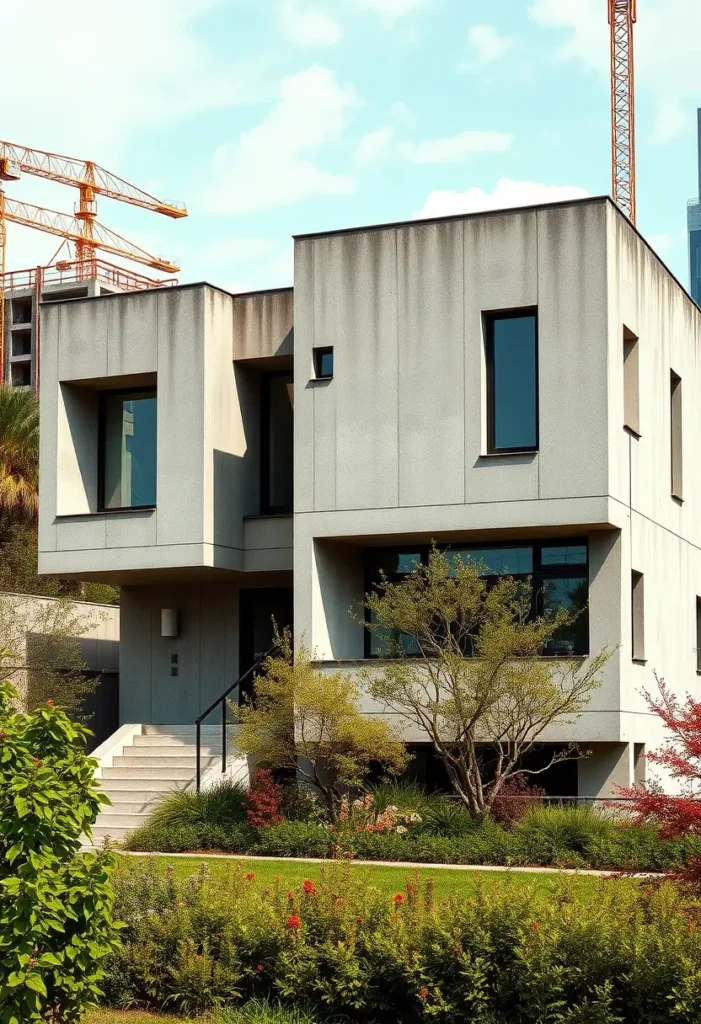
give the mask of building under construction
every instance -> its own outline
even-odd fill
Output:
[[[4,276],[4,294],[5,306],[2,380],[16,387],[31,387],[38,391],[39,381],[39,346],[40,328],[39,315],[40,303],[58,302],[107,294],[145,289],[178,283],[174,281],[157,281],[126,268],[97,259],[92,269],[92,275],[87,277],[78,261],[62,261],[49,266],[7,272]]]
[[[0,141],[0,379],[14,386],[38,388],[40,379],[40,307],[42,302],[58,302],[110,293],[154,288],[178,282],[153,279],[124,266],[104,261],[102,254],[128,260],[167,274],[176,273],[180,266],[172,260],[152,255],[97,221],[97,197],[102,196],[178,219],[188,215],[183,204],[163,202],[96,164],[49,152]],[[28,227],[61,238],[63,244],[74,245],[75,258],[53,262],[48,266],[15,271],[6,270],[6,223]],[[37,206],[6,196],[3,185],[19,180],[25,173],[76,188],[80,196],[71,215]]]

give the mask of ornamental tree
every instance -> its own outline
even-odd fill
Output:
[[[109,879],[114,860],[108,852],[79,854],[82,835],[89,835],[101,803],[94,779],[95,761],[86,756],[86,729],[70,720],[64,711],[48,702],[29,714],[15,710],[17,692],[6,682],[0,686],[0,1024],[28,1024],[46,1020],[68,1024],[81,1020],[84,1010],[98,1001],[101,958],[116,948],[116,929],[112,919],[112,891]]]
[[[366,598],[367,626],[386,642],[387,655],[380,658],[378,666],[363,673],[369,692],[391,712],[427,736],[444,765],[456,795],[474,818],[486,816],[509,779],[539,775],[556,763],[582,756],[574,743],[554,752],[547,763],[536,769],[527,767],[524,760],[542,741],[543,734],[551,725],[566,726],[577,718],[600,683],[599,674],[610,652],[604,651],[586,660],[564,656],[553,660],[541,657],[548,643],[573,624],[576,617],[563,609],[534,618],[531,583],[505,576],[486,578],[479,564],[456,555],[450,558],[434,548],[426,565],[419,565],[400,582],[383,581]]]
[[[630,799],[633,813],[638,822],[646,821],[658,825],[661,834],[668,838],[701,834],[701,702],[688,695],[683,703],[672,693],[664,680],[656,677],[659,693],[656,697],[645,691],[644,695],[651,711],[661,719],[668,733],[664,743],[659,749],[647,754],[647,761],[664,769],[671,780],[678,784],[680,792],[675,795],[664,793],[660,781],[654,780],[643,787],[620,789],[621,795]],[[681,877],[697,886],[701,886],[701,860],[697,859],[691,862]]]
[[[330,819],[337,822],[342,798],[346,789],[363,788],[376,764],[388,774],[396,774],[405,768],[409,759],[400,736],[385,720],[363,714],[360,705],[360,690],[357,682],[343,672],[325,673],[312,663],[310,651],[302,647],[293,656],[290,633],[286,631],[279,639],[281,656],[268,658],[255,682],[254,700],[240,708],[240,730],[236,738],[239,749],[271,768],[294,770],[298,776],[315,787],[324,799]]]

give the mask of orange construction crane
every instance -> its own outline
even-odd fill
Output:
[[[634,224],[636,219],[635,129],[633,27],[637,19],[636,0],[608,0],[608,17],[610,28],[611,54],[611,118],[612,140],[612,192],[614,200]]]
[[[0,167],[3,161],[21,173],[26,173],[75,187],[79,190],[79,200],[74,209],[75,216],[82,224],[81,238],[76,242],[76,260],[86,264],[86,277],[94,277],[94,262],[93,229],[97,216],[96,196],[101,195],[162,214],[172,218],[181,218],[188,215],[184,204],[160,200],[91,161],[85,161],[50,152],[26,147],[0,140]]]
[[[0,141],[0,383],[4,375],[5,312],[4,281],[6,254],[6,222],[10,221],[56,235],[75,243],[78,277],[84,279],[95,278],[97,269],[96,250],[102,250],[169,273],[175,273],[179,268],[174,261],[152,256],[144,250],[111,231],[97,221],[97,194],[175,218],[188,216],[184,204],[162,201],[90,161],[84,161],[54,153]],[[24,172],[79,189],[79,200],[75,207],[75,217],[8,199],[2,190],[3,182],[18,180]]]

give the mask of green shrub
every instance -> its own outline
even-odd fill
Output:
[[[187,791],[170,793],[155,807],[144,824],[126,837],[125,848],[147,852],[179,852],[214,849],[235,852],[247,847],[249,841],[243,837],[246,832],[246,789],[240,782],[224,779],[212,787],[199,793]]]
[[[421,830],[427,833],[439,836],[450,837],[463,836],[474,831],[477,823],[470,816],[461,803],[456,800],[441,799],[432,804],[424,810]]]
[[[424,811],[431,807],[440,805],[446,802],[444,797],[439,794],[431,794],[419,783],[407,780],[399,780],[392,782],[384,782],[372,787],[371,792],[376,810],[381,813],[389,806],[396,806],[400,812],[407,811],[416,811],[423,815]]]
[[[432,884],[409,880],[405,891],[387,897],[346,865],[329,865],[317,886],[308,881],[289,893],[277,883],[268,889],[240,867],[210,876],[204,868],[188,879],[133,863],[122,868],[117,878],[118,911],[127,923],[122,946],[109,961],[110,996],[132,1005],[176,1009],[186,1013],[242,1007],[259,1016],[214,1018],[221,1024],[267,1021],[259,1005],[248,1006],[248,999],[273,999],[366,1022],[390,1020],[411,1024],[437,1019],[452,1024],[468,1020],[491,1024],[539,1024],[564,1020],[570,1024],[697,1024],[701,968],[701,936],[680,893],[668,882],[655,889],[623,880],[601,880],[593,893],[584,894],[566,878],[554,891],[510,878],[486,885],[479,878],[470,898],[434,905]]]
[[[608,865],[615,863],[618,826],[614,819],[591,808],[574,806],[549,808],[538,807],[531,810],[516,824],[513,830],[525,861],[535,864],[555,864],[566,863],[578,866],[587,864]]]
[[[211,1024],[320,1024],[322,1018],[315,1014],[308,1013],[304,1010],[287,1008],[281,1005],[257,1000],[252,1000],[239,1009],[218,1011],[211,1017]],[[331,1018],[323,1017],[324,1021],[331,1024]]]
[[[101,805],[93,773],[97,763],[86,755],[87,731],[49,702],[32,713],[15,711],[16,691],[6,683],[0,685],[0,1019],[3,1024],[17,1024],[53,1020],[69,1023],[80,1019],[85,1009],[95,1004],[100,993],[101,961],[117,944],[112,915],[113,896],[110,879],[114,859],[107,853],[78,855],[82,833],[89,833]]]
[[[322,825],[306,822],[286,821],[267,828],[259,828],[254,830],[255,837],[248,851],[261,855],[287,857],[316,857],[323,858],[331,855],[334,842],[330,833]]]

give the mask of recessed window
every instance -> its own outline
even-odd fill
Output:
[[[334,373],[334,354],[333,347],[320,347],[313,349],[313,359],[314,375],[316,379],[329,379],[333,377]]]
[[[674,371],[670,371],[670,405],[671,411],[670,415],[671,469],[671,495],[681,501],[683,497],[683,477],[682,468],[683,464],[682,449],[682,380]]]
[[[631,580],[632,596],[631,603],[632,625],[632,660],[637,661],[645,661],[644,630],[644,577],[642,573],[633,570]]]
[[[266,374],[262,376],[261,409],[261,514],[291,513],[293,506],[293,470],[294,456],[293,435],[294,429],[293,406],[294,386],[292,373],[286,371]]]
[[[586,655],[589,651],[588,574],[588,548],[586,540],[557,541],[493,546],[483,545],[467,546],[461,543],[448,547],[444,552],[450,562],[472,560],[490,585],[504,575],[523,580],[524,586],[530,586],[533,594],[531,616],[553,614],[564,608],[573,615],[573,622],[552,635],[542,653],[547,656]],[[417,565],[427,564],[430,552],[427,546],[368,550],[365,557],[365,591],[369,592],[385,579],[391,582],[399,581]],[[385,655],[400,641],[406,654],[418,654],[409,638],[398,634],[383,636],[376,632],[366,631],[365,657]],[[368,622],[373,620],[367,612]]]
[[[623,331],[623,366],[624,388],[624,427],[633,433],[639,436],[639,343],[638,338],[624,326]]]
[[[100,505],[101,510],[127,508],[154,507],[156,502],[157,430],[157,406],[155,388],[131,391],[103,393],[100,398],[99,475]]]
[[[521,310],[512,312],[485,316],[488,402],[487,403],[488,451],[492,453],[524,452],[537,450],[538,443],[537,321],[535,310]]]
[[[697,672],[701,673],[701,597],[697,596],[696,601],[696,666]]]

